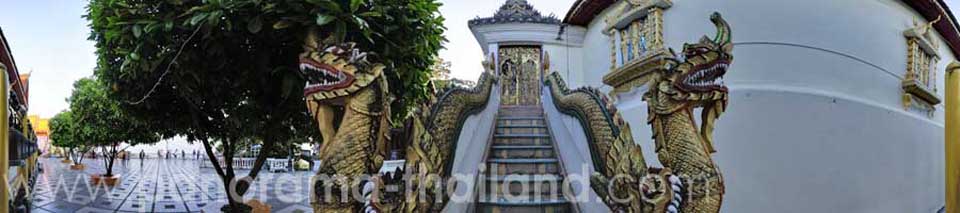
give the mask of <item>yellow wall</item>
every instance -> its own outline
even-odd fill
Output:
[[[44,136],[48,136],[49,132],[49,119],[47,118],[42,118],[41,119],[39,115],[32,115],[28,116],[28,118],[33,126],[34,126],[34,130],[38,137]]]

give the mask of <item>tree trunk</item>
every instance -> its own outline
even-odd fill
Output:
[[[251,183],[245,184],[243,188],[238,189],[238,193],[243,194],[249,189],[249,187],[256,178],[265,163],[266,157],[267,157],[267,153],[271,151],[276,143],[273,140],[272,134],[267,134],[264,138],[263,144],[261,150],[256,159],[252,169],[247,175],[248,179]]]
[[[118,154],[117,147],[118,145],[119,144],[115,143],[111,145],[111,150],[108,151],[110,152],[104,153],[109,155],[104,157],[108,159],[108,161],[106,165],[106,172],[105,176],[108,177],[112,177],[113,175],[113,168],[115,160]]]

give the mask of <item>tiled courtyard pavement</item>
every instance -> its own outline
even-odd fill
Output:
[[[41,159],[43,171],[38,178],[34,198],[33,212],[216,212],[220,212],[219,208],[226,203],[226,195],[215,171],[208,168],[200,169],[198,161],[178,159],[132,159],[126,162],[118,161],[113,170],[122,178],[118,185],[110,188],[90,186],[90,174],[98,174],[104,171],[101,159],[87,159],[83,162],[89,167],[82,171],[70,170],[67,164],[61,163],[58,158]],[[273,212],[310,212],[308,184],[313,172],[272,173],[263,169],[249,192],[245,194],[245,199],[253,198],[270,204]],[[246,171],[238,171],[238,174],[246,174]]]

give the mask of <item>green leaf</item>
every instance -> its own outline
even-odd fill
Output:
[[[342,13],[343,11],[338,3],[335,2],[330,0],[314,0],[310,1],[307,1],[312,3],[322,9],[327,10],[327,11],[335,14]]]
[[[330,1],[328,0],[306,0],[306,2],[314,5],[320,5],[324,3]]]
[[[382,15],[381,13],[373,11],[368,11],[370,12],[364,12],[359,14],[359,16],[366,17],[381,17]]]
[[[283,29],[287,28],[291,25],[289,21],[283,20],[279,20],[281,21],[277,21],[273,26],[274,29]]]
[[[162,27],[161,25],[156,23],[151,23],[153,24],[148,24],[143,30],[144,32],[148,34],[153,32],[158,28]]]
[[[370,31],[366,31],[369,27],[368,23],[363,19],[358,16],[354,16],[355,22],[359,25],[361,30],[366,34]]]
[[[247,26],[247,30],[252,33],[258,33],[262,28],[263,22],[262,24],[262,20],[259,16],[255,18],[254,18],[249,22]]]
[[[204,20],[205,19],[206,19],[209,14],[210,13],[200,13],[196,15],[192,16],[188,23],[192,26],[196,26],[199,22]]]
[[[323,14],[318,14],[316,20],[316,24],[319,26],[323,26],[333,21],[335,18],[332,16],[327,15]]]
[[[363,0],[351,0],[350,3],[350,12],[356,12],[359,8],[360,6],[363,2]]]
[[[139,25],[133,25],[132,29],[134,37],[137,38],[138,38],[142,35],[143,31],[142,27]]]

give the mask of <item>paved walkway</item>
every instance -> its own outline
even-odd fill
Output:
[[[86,170],[80,171],[71,170],[57,158],[42,158],[41,163],[44,170],[38,178],[34,198],[33,212],[219,212],[220,207],[226,204],[226,194],[218,177],[213,169],[199,168],[199,162],[195,160],[171,159],[167,160],[157,159],[118,161],[114,169],[121,178],[120,183],[114,187],[91,186],[89,179],[91,174],[103,173],[103,161],[99,159],[85,159]],[[263,201],[272,206],[272,212],[311,212],[309,201],[309,182],[313,172],[271,173],[264,170],[243,198]],[[238,174],[246,174],[246,171],[238,171]]]

